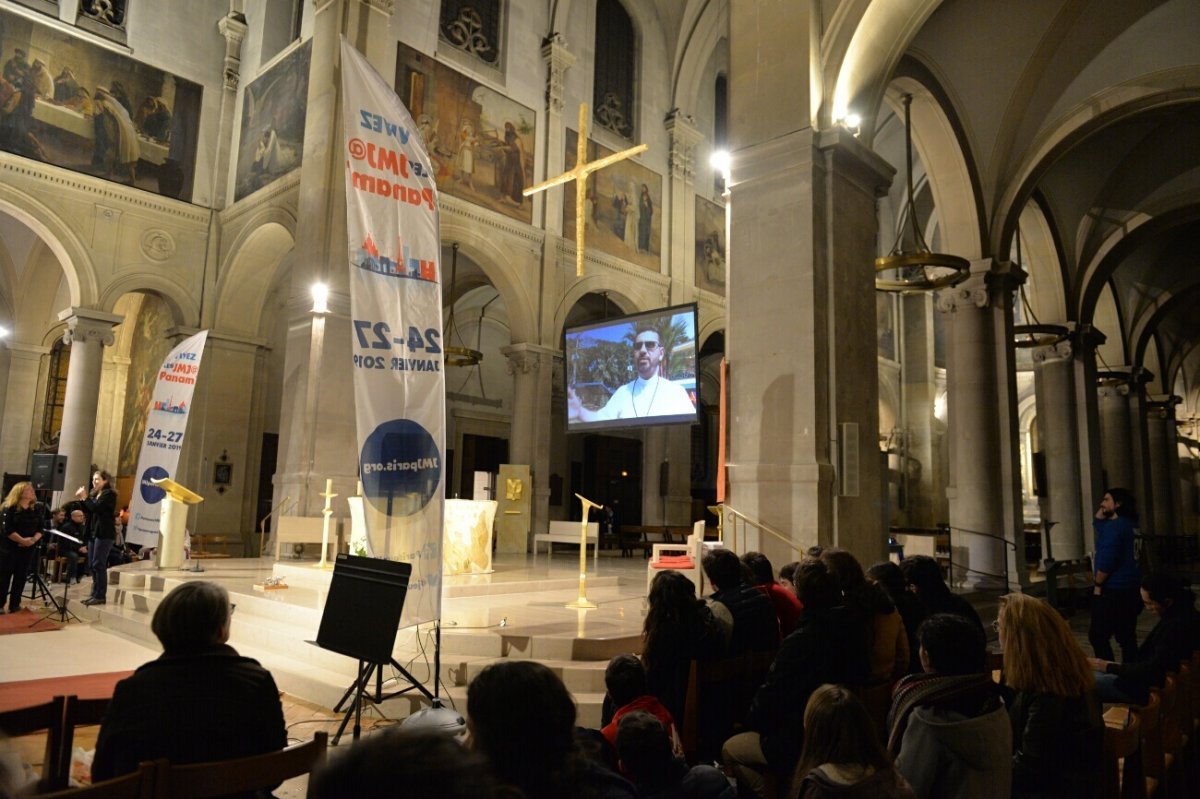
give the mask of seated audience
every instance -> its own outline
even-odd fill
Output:
[[[730,550],[721,548],[711,551],[703,557],[702,565],[706,576],[715,589],[710,599],[726,607],[732,619],[732,633],[729,646],[729,655],[738,655],[748,651],[768,651],[777,648],[780,641],[779,624],[770,601],[761,593],[743,580],[743,567],[736,554]]]
[[[1195,608],[1195,596],[1189,588],[1183,588],[1176,579],[1158,572],[1142,579],[1140,592],[1145,609],[1160,619],[1130,659],[1121,664],[1092,657],[1088,662],[1096,672],[1096,691],[1101,701],[1144,704],[1148,701],[1150,687],[1162,688],[1166,673],[1177,669],[1179,662],[1200,646],[1200,619]]]
[[[818,560],[805,560],[797,570],[795,578],[796,591],[804,609],[796,630],[783,641],[764,683],[756,693],[746,723],[747,731],[731,737],[722,748],[723,763],[737,778],[740,791],[763,796],[765,789],[764,775],[770,772],[785,781],[794,771],[804,738],[803,715],[811,693],[824,683],[863,683],[869,675],[870,663],[863,621],[845,608],[835,580],[824,563]]]
[[[59,556],[66,559],[66,566],[63,577],[64,581],[71,583],[77,583],[80,576],[80,562],[86,567],[87,557],[87,546],[89,538],[88,527],[84,511],[78,507],[72,507],[69,512],[68,518],[55,528],[78,539],[83,543],[77,544],[57,536],[53,537],[57,544]]]
[[[413,733],[397,728],[383,730],[356,742],[346,750],[332,752],[324,765],[313,772],[308,783],[308,799],[424,799],[489,799],[496,796],[494,782],[482,757],[466,749],[452,737],[429,732]]]
[[[616,709],[612,719],[601,731],[604,737],[616,752],[617,727],[624,716],[634,712],[647,712],[660,721],[668,735],[674,755],[681,756],[683,752],[678,732],[671,714],[656,697],[648,694],[645,670],[640,660],[632,654],[620,654],[610,660],[605,672],[605,682],[608,695]]]
[[[781,637],[785,637],[793,631],[798,621],[802,608],[793,590],[786,589],[775,580],[772,566],[768,558],[760,552],[748,552],[741,557],[742,562],[753,575],[752,585],[771,602],[777,618]]]
[[[804,716],[805,741],[793,780],[791,799],[916,799],[913,791],[892,765],[891,758],[880,742],[866,709],[854,694],[844,687],[826,684],[815,690],[807,703]]]
[[[977,612],[966,599],[953,593],[943,578],[941,568],[935,559],[926,555],[915,555],[903,559],[899,565],[909,590],[915,592],[927,615],[939,613],[948,613],[961,616],[973,622],[984,632],[983,625]]]
[[[889,721],[889,751],[896,755],[895,765],[921,799],[968,797],[975,799],[1009,799],[1011,786],[1011,726],[1005,707],[987,668],[986,641],[982,629],[961,615],[939,613],[926,618],[919,630],[920,655],[925,674],[905,676],[897,686]]]
[[[779,571],[778,584],[791,593],[795,594],[794,581],[794,576],[795,572],[800,565],[800,561],[792,561],[781,567]]]
[[[723,773],[710,765],[697,765],[689,769],[684,761],[674,753],[668,733],[659,719],[650,713],[635,711],[623,717],[618,726],[616,736],[617,752],[622,773],[632,781],[642,799],[735,799],[736,792]]]
[[[1013,750],[1012,763],[1013,796],[1023,799],[1099,795],[1101,771],[1096,767],[1103,750],[1103,721],[1086,655],[1057,611],[1044,602],[1024,594],[1003,596],[998,617],[998,631],[1003,652],[1005,684],[1014,692],[1009,703]]]
[[[871,566],[867,571],[867,578],[881,587],[893,602],[899,612],[904,625],[909,647],[909,664],[906,674],[916,673],[922,671],[919,656],[919,642],[917,638],[917,630],[927,614],[923,606],[913,593],[907,590],[905,578],[898,564],[891,561],[881,561]]]
[[[584,799],[632,799],[637,793],[630,783],[579,752],[574,736],[576,709],[574,701],[561,680],[547,667],[534,661],[509,660],[487,666],[468,686],[468,732],[473,748],[484,756],[503,791],[517,790],[524,799],[559,799],[564,796]]]
[[[647,688],[669,711],[677,724],[682,724],[688,676],[691,660],[716,660],[725,656],[726,646],[722,631],[706,603],[696,597],[696,587],[688,577],[678,571],[661,571],[653,580],[647,597],[648,607],[643,629],[641,658],[646,671]]]
[[[255,660],[240,656],[228,643],[232,610],[226,589],[208,581],[191,581],[178,586],[163,599],[154,613],[151,628],[165,649],[160,657],[140,667],[134,674],[118,683],[98,735],[92,770],[93,780],[99,781],[135,771],[141,761],[166,758],[173,763],[194,763],[246,757],[284,748],[287,738],[279,692],[271,675]]]
[[[862,616],[867,632],[871,655],[871,684],[888,684],[908,673],[909,655],[908,639],[900,613],[885,591],[876,584],[868,582],[857,559],[850,552],[837,548],[827,548],[821,557],[838,583],[848,609]]]

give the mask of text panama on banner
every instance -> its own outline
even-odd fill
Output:
[[[445,419],[445,388],[443,372],[439,218],[436,187],[429,160],[412,117],[391,88],[344,36],[341,41],[348,244],[352,329],[352,363],[360,473],[365,498],[367,527],[373,553],[413,564],[401,626],[410,626],[440,618]]]
[[[166,493],[152,483],[150,479],[174,478],[182,449],[194,391],[208,333],[206,329],[184,340],[169,353],[159,369],[149,408],[136,470],[137,480],[131,501],[129,522],[124,536],[129,543],[144,546],[157,546],[162,501]]]

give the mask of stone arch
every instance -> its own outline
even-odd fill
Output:
[[[259,332],[258,318],[268,293],[275,282],[288,254],[294,248],[296,219],[292,213],[280,207],[271,207],[254,216],[235,238],[225,256],[215,290],[216,301],[206,314],[214,328],[255,335]],[[272,263],[271,268],[261,268],[264,260]]]
[[[1137,318],[1133,320],[1129,338],[1132,345],[1132,359],[1135,364],[1141,363],[1146,350],[1157,331],[1159,324],[1170,314],[1186,303],[1194,303],[1200,295],[1200,284],[1194,284],[1177,291],[1166,291],[1155,298],[1153,305]]]
[[[131,292],[142,292],[156,295],[165,302],[171,312],[173,320],[178,326],[196,326],[200,323],[198,301],[176,283],[158,274],[140,270],[121,274],[106,284],[100,297],[100,308],[111,313],[120,297]]]
[[[723,335],[726,334],[727,326],[727,317],[723,314],[713,314],[707,318],[705,314],[701,308],[699,324],[699,328],[697,331],[697,340],[701,345],[700,350],[707,346],[708,340],[714,335],[719,333]]]
[[[1029,301],[1038,322],[1070,321],[1076,309],[1066,300],[1067,277],[1061,241],[1044,205],[1040,194],[1035,194],[1023,209],[1021,215],[1021,265],[1029,275],[1028,285],[1036,290],[1029,292]],[[1015,244],[1010,258],[1016,262]]]
[[[587,294],[607,294],[608,300],[618,306],[622,313],[627,314],[653,309],[656,305],[656,298],[647,296],[650,292],[644,287],[636,285],[629,281],[621,281],[619,273],[611,273],[587,275],[575,281],[564,293],[555,309],[552,327],[552,340],[557,347],[561,339],[567,316],[576,303]]]
[[[670,99],[671,107],[693,111],[708,62],[719,43],[727,34],[729,23],[727,3],[705,3],[695,17],[685,14],[685,24],[690,23],[681,36],[676,57],[676,65],[673,71]],[[687,9],[690,13],[695,7],[694,3]]]
[[[83,241],[67,223],[47,206],[31,196],[5,183],[0,183],[0,210],[7,213],[33,230],[57,258],[65,275],[70,293],[70,303],[74,306],[92,306],[98,301],[99,285],[93,260]]]
[[[444,248],[457,242],[461,252],[472,260],[482,271],[502,298],[507,311],[513,343],[538,343],[536,314],[528,285],[530,281],[520,275],[522,263],[538,259],[530,252],[514,252],[497,241],[497,237],[482,226],[444,213],[441,218],[441,243]],[[442,262],[443,282],[447,279],[447,263]]]

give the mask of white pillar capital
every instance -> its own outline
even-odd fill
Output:
[[[565,100],[565,72],[576,62],[576,56],[569,51],[565,39],[558,33],[552,33],[546,39],[541,50],[542,55],[548,66],[548,72],[546,94],[548,104],[551,110],[558,113],[562,112]]]
[[[672,177],[683,179],[687,183],[693,182],[696,170],[696,148],[703,139],[703,134],[697,129],[693,118],[677,109],[673,109],[667,116],[663,124],[669,135],[670,147],[668,158],[669,169]]]
[[[537,371],[544,365],[552,365],[553,358],[559,356],[559,350],[529,343],[519,343],[502,347],[500,351],[505,356],[507,372],[511,375],[526,374]]]
[[[1050,345],[1035,348],[1032,355],[1035,366],[1071,362],[1075,354],[1073,344],[1067,340]]]
[[[122,316],[105,312],[95,309],[72,307],[59,312],[58,318],[67,324],[67,330],[64,335],[64,342],[68,344],[79,342],[97,342],[105,346],[111,346],[115,340],[113,328],[124,320]]]

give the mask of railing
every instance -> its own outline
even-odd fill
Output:
[[[731,547],[734,551],[738,551],[738,541],[739,521],[743,532],[748,525],[776,539],[796,552],[803,554],[804,550],[793,542],[787,535],[765,523],[754,519],[739,511],[727,505],[718,505],[710,507],[718,517],[718,539],[724,541],[724,535],[725,525],[724,516],[727,512],[732,518],[732,538]]]
[[[985,532],[947,525],[947,529],[951,531],[951,545],[950,550],[953,554],[953,531],[956,531],[999,541],[1016,552],[1017,544],[1003,536]],[[977,574],[996,579],[1003,579],[1005,592],[1009,591],[1011,585],[1008,554],[1006,551],[1003,558],[1004,568],[1002,575],[972,568],[965,565],[958,567],[964,571]]]
[[[258,527],[260,538],[259,558],[263,556],[265,545],[265,524],[267,520],[278,512],[282,515],[285,510],[287,503],[292,500],[290,496],[285,496],[283,500],[263,517],[259,520]]]

